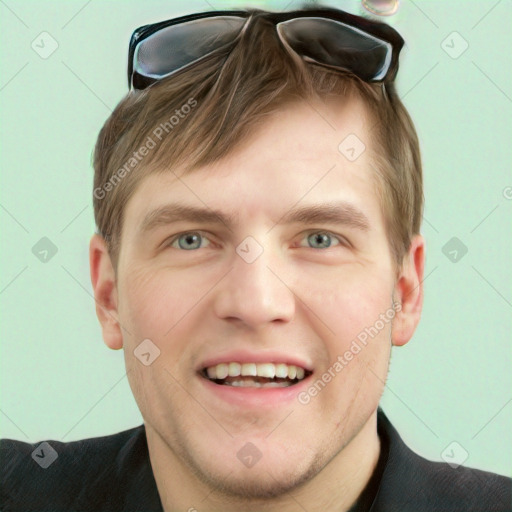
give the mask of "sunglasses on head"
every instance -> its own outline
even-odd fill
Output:
[[[323,8],[277,13],[264,13],[256,11],[215,11],[198,13],[140,27],[134,31],[130,41],[128,67],[128,82],[131,89],[141,90],[194,64],[221,48],[234,44],[245,30],[250,16],[261,16],[275,24],[281,42],[306,61],[339,71],[349,71],[365,81],[386,83],[394,80],[398,69],[398,57],[404,41],[398,32],[388,25],[370,20],[335,9]]]

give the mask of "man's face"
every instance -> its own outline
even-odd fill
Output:
[[[369,420],[374,417],[387,373],[391,344],[391,321],[377,322],[385,314],[392,317],[395,274],[369,159],[370,140],[363,105],[353,98],[346,105],[294,103],[271,117],[249,141],[221,161],[186,174],[167,172],[146,177],[126,206],[117,281],[118,311],[130,384],[145,421],[149,436],[168,452],[167,462],[192,471],[204,482],[247,496],[275,495],[313,477],[332,460],[344,455],[342,449],[359,435],[369,435]],[[215,382],[205,376],[219,363],[273,363],[293,377],[293,364],[307,375],[302,381],[280,379],[277,387],[258,386],[271,380],[244,376]],[[151,223],[142,229],[148,214],[169,204],[222,213],[230,223],[202,218]],[[368,148],[352,162],[337,148],[349,134],[355,134]],[[133,354],[138,345],[148,338],[161,352],[148,367]],[[375,329],[357,353],[353,343],[366,327]],[[307,390],[330,369],[332,379],[315,393]],[[332,206],[330,219],[320,209],[313,218],[311,208]],[[304,209],[302,219],[293,212]],[[224,365],[215,370],[223,377]],[[352,350],[350,361],[343,355]]]

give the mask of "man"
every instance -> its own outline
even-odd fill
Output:
[[[392,28],[329,8],[274,14],[261,11],[203,13],[141,28],[132,37],[129,56],[130,90],[101,130],[95,152],[94,206],[98,231],[90,242],[91,278],[104,340],[111,349],[123,349],[129,381],[145,425],[111,436],[69,443],[49,442],[34,453],[35,445],[7,440],[2,442],[6,463],[1,510],[13,510],[318,511],[511,511],[511,480],[502,476],[425,460],[407,448],[378,406],[389,367],[391,347],[407,344],[418,324],[422,308],[425,244],[420,232],[423,203],[421,160],[415,129],[393,86],[403,40]],[[58,457],[45,468],[32,462],[47,457],[53,450]]]

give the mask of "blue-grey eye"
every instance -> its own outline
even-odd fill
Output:
[[[202,235],[196,232],[191,232],[189,233],[185,233],[179,236],[172,244],[173,247],[177,243],[180,249],[188,250],[192,250],[200,248],[203,240]]]
[[[323,232],[316,232],[308,235],[308,242],[312,248],[328,248],[332,245],[333,237],[331,234]],[[335,237],[334,239],[335,242],[339,243]]]

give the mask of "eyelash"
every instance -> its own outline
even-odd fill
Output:
[[[303,236],[306,237],[313,234],[324,234],[328,235],[338,241],[340,243],[335,245],[336,246],[340,245],[341,246],[348,247],[351,245],[344,237],[340,236],[328,231],[322,230],[311,230],[306,232],[305,232]],[[165,245],[170,247],[176,242],[184,235],[197,234],[204,238],[209,239],[206,233],[201,231],[187,231],[174,235]],[[192,249],[188,250],[177,247],[174,248],[181,251],[190,252],[196,251],[199,249]],[[333,246],[328,246],[330,247],[322,248],[306,247],[306,248],[322,250],[329,249]]]

